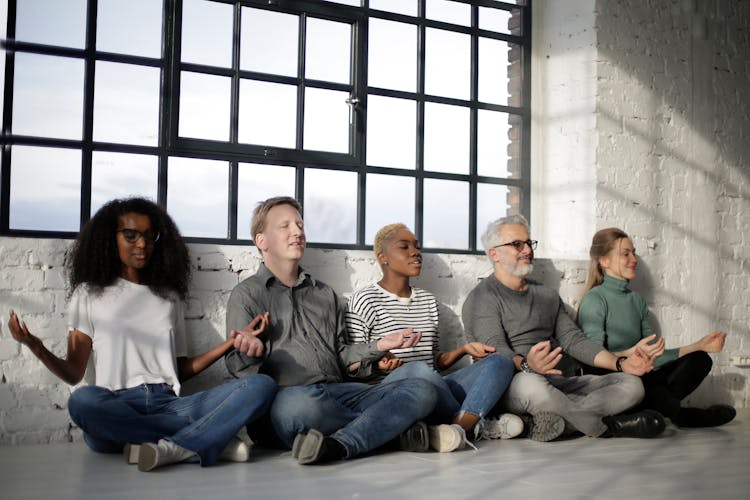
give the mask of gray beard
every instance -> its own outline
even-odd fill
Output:
[[[521,268],[523,267],[517,267],[513,270],[509,272],[513,275],[517,277],[524,277],[530,274],[533,270],[533,264],[529,264],[528,266]]]

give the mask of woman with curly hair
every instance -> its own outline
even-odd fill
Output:
[[[706,409],[681,406],[681,401],[695,390],[711,370],[712,360],[708,354],[722,351],[727,333],[717,332],[709,333],[696,342],[676,348],[665,349],[663,341],[650,331],[648,306],[642,296],[629,288],[630,281],[636,277],[637,259],[633,243],[625,232],[617,228],[607,228],[599,231],[594,235],[591,247],[588,276],[578,315],[580,325],[585,334],[618,356],[627,357],[637,348],[659,356],[654,363],[655,369],[641,377],[646,392],[641,407],[658,411],[679,427],[704,427],[721,425],[732,420],[737,412],[729,405],[714,405]]]
[[[53,374],[72,386],[82,381],[90,357],[93,362],[95,385],[79,387],[71,395],[67,404],[71,418],[83,430],[85,443],[95,452],[124,453],[129,463],[138,463],[139,470],[146,471],[171,463],[199,460],[204,467],[220,460],[247,461],[248,445],[234,436],[240,429],[266,412],[276,393],[276,385],[269,376],[255,375],[188,396],[178,396],[181,383],[204,370],[234,346],[231,338],[200,355],[187,357],[183,302],[187,294],[190,271],[188,249],[171,217],[155,203],[141,198],[112,200],[100,209],[79,233],[66,264],[70,284],[68,311],[68,350],[65,358],[58,357],[47,349],[14,312],[10,312],[9,327],[14,338],[29,348]],[[265,328],[267,318],[259,316],[246,328],[257,333]]]

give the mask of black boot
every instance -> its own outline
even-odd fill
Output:
[[[601,420],[607,425],[608,430],[603,437],[623,437],[646,438],[652,438],[657,436],[663,432],[665,428],[665,423],[663,417],[658,412],[651,410],[645,410],[631,414],[623,414],[605,417]]]
[[[709,427],[720,426],[733,420],[736,415],[736,411],[733,407],[726,405],[714,405],[706,409],[696,408],[680,408],[676,416],[672,419],[675,425],[682,427],[694,428],[699,427]]]

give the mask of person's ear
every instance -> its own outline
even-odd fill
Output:
[[[384,253],[385,252],[379,252],[376,257],[378,261],[378,263],[382,266],[387,265],[387,259]]]
[[[608,255],[609,254],[602,256],[598,258],[599,267],[603,270],[609,269],[611,265],[611,261]]]
[[[268,248],[264,233],[259,233],[255,235],[254,241],[257,248],[261,251],[266,251]]]

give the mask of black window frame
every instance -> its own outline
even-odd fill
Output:
[[[96,51],[97,0],[87,1],[85,48],[77,49],[15,41],[16,0],[8,0],[7,38],[2,42],[6,53],[5,67],[4,110],[2,118],[2,175],[0,179],[0,236],[55,238],[73,238],[78,232],[17,229],[9,228],[11,147],[15,145],[59,147],[80,150],[82,154],[80,212],[80,228],[90,219],[92,160],[93,151],[149,154],[158,157],[158,204],[168,206],[168,158],[175,157],[224,160],[229,162],[227,221],[228,229],[226,238],[185,237],[188,242],[247,245],[252,241],[237,237],[238,163],[253,163],[291,166],[296,170],[295,195],[304,204],[304,172],[307,167],[354,172],[358,177],[356,243],[309,243],[309,247],[339,249],[371,249],[366,243],[366,178],[368,173],[410,177],[415,179],[415,218],[413,230],[421,241],[423,230],[424,179],[439,179],[469,182],[468,249],[426,247],[427,252],[469,254],[482,252],[481,242],[477,241],[477,187],[479,183],[510,186],[520,189],[519,212],[529,217],[530,210],[531,0],[522,1],[517,5],[489,0],[453,0],[471,5],[471,27],[425,19],[426,0],[418,0],[418,17],[370,9],[368,0],[360,8],[324,1],[290,0],[210,0],[232,5],[234,10],[232,68],[224,69],[180,62],[180,47],[182,0],[163,0],[162,54],[160,59]],[[359,99],[360,104],[354,107],[354,122],[350,137],[352,155],[301,150],[299,140],[295,150],[237,143],[237,101],[241,77],[298,84],[298,96],[303,95],[305,86],[351,91],[351,96]],[[306,15],[353,23],[352,81],[347,85],[269,76],[239,70],[239,12],[242,7],[253,7],[301,14],[301,25]],[[17,52],[73,57],[84,61],[84,102],[82,140],[54,139],[11,134],[14,72],[14,57]],[[126,63],[159,68],[162,76],[159,112],[159,139],[155,147],[93,141],[94,69],[98,61]],[[365,163],[367,98],[371,95],[406,98],[417,101],[417,161],[414,169],[369,166]],[[371,17],[417,25],[419,62],[416,92],[406,92],[367,86],[367,21]],[[179,82],[181,70],[232,77],[230,141],[224,142],[178,137]],[[425,171],[423,167],[424,109],[427,102],[459,105],[470,109],[470,170],[468,174],[460,174]],[[471,39],[471,93],[468,101],[425,94],[425,34],[427,28],[437,28],[470,35]],[[521,118],[519,178],[488,177],[477,175],[477,115],[479,110],[499,111]],[[508,42],[520,48],[521,106],[487,104],[478,101],[478,41],[480,36]],[[521,35],[509,35],[478,29],[479,6],[521,11]],[[303,120],[297,119],[297,138],[302,137]],[[301,56],[298,64],[305,64]]]

